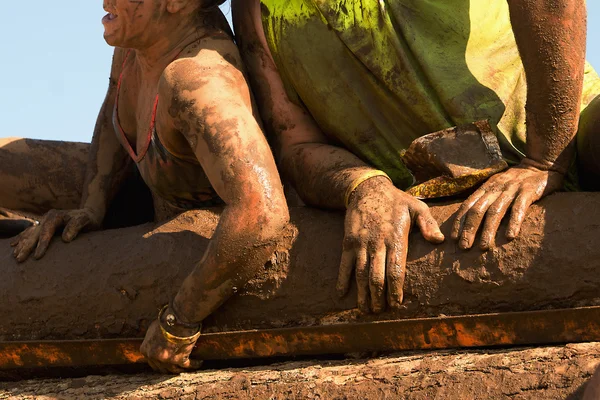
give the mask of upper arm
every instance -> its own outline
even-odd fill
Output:
[[[124,51],[116,47],[113,56],[108,89],[97,119],[93,134],[89,157],[86,174],[86,181],[83,188],[82,207],[87,207],[105,212],[107,205],[107,200],[113,193],[113,180],[107,178],[124,169],[128,161],[128,156],[118,140],[112,122],[112,117],[117,91],[118,78],[124,61]]]
[[[308,143],[327,143],[326,139],[311,116],[305,109],[291,101],[288,96],[268,46],[262,25],[260,1],[256,0],[232,0],[233,18],[237,42],[249,73],[252,87],[258,101],[261,115],[271,136],[280,148],[281,156],[285,156],[286,150],[297,144]]]
[[[174,62],[165,72],[161,84],[170,94],[169,114],[175,127],[182,133],[190,144],[215,190],[228,205],[237,204],[251,205],[261,208],[285,205],[282,188],[276,166],[268,144],[264,135],[252,112],[251,95],[243,74],[225,60],[216,51],[210,51],[193,59],[184,59]]]

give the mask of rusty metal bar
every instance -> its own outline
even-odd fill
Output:
[[[206,360],[305,355],[340,354],[352,352],[421,350],[567,343],[600,341],[600,306],[569,309],[473,315],[436,318],[414,319],[361,323],[205,334],[201,336],[193,353],[193,357]],[[43,367],[76,367],[106,365],[118,365],[145,362],[139,351],[140,339],[112,339],[107,340],[25,342],[0,342],[0,370]]]

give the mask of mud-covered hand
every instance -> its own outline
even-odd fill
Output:
[[[337,286],[339,296],[346,295],[350,285],[352,271],[355,270],[358,292],[358,307],[363,312],[380,312],[384,310],[387,302],[391,308],[399,308],[403,300],[403,288],[406,270],[405,266],[408,249],[408,238],[412,224],[416,223],[425,239],[433,243],[443,243],[444,237],[426,204],[398,189],[386,178],[377,177],[368,180],[360,185],[351,196],[346,213],[343,251]]]
[[[481,250],[486,250],[494,245],[496,234],[502,220],[512,205],[509,222],[506,232],[506,239],[511,240],[518,236],[527,211],[532,204],[547,195],[561,188],[565,176],[559,172],[539,169],[524,160],[521,164],[493,176],[484,184],[463,202],[454,221],[452,232],[452,238],[459,241],[459,248],[468,249],[472,247],[478,231],[483,222],[480,246]]]
[[[11,243],[14,248],[14,256],[18,262],[22,262],[26,260],[35,249],[34,258],[39,259],[44,256],[49,245],[57,230],[64,228],[62,235],[63,241],[67,243],[73,241],[82,230],[90,230],[99,229],[101,222],[101,218],[91,210],[85,209],[67,210],[50,210],[43,218],[39,225],[32,226],[14,238]]]
[[[141,353],[145,356],[148,363],[155,371],[166,374],[177,374],[191,371],[199,369],[202,365],[202,361],[189,359],[195,345],[195,341],[187,344],[176,344],[169,341],[162,332],[161,325],[157,319],[150,326],[140,349]]]

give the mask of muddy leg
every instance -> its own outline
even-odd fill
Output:
[[[14,138],[0,139],[0,207],[16,211],[41,215],[52,209],[69,209],[79,207],[80,200],[88,154],[89,144]]]
[[[600,96],[599,94],[581,114],[577,142],[579,174],[581,184],[584,190],[596,191],[600,191]]]

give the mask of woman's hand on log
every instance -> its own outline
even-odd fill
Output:
[[[34,258],[39,259],[43,257],[51,241],[55,234],[59,229],[64,228],[62,234],[62,240],[66,243],[73,241],[82,230],[90,230],[99,229],[102,220],[91,209],[78,209],[76,210],[50,210],[43,218],[40,224],[30,227],[14,238],[10,245],[14,247],[13,255],[18,262],[24,262],[31,254],[35,248]]]
[[[493,176],[477,190],[463,202],[457,213],[452,230],[452,238],[459,241],[459,248],[468,249],[472,247],[478,231],[483,222],[480,245],[481,250],[487,250],[494,245],[497,232],[502,220],[512,205],[509,222],[506,232],[506,239],[511,240],[518,236],[527,211],[532,204],[547,195],[562,188],[564,175],[559,172],[538,169],[526,162]]]
[[[199,369],[202,364],[202,360],[193,360],[189,358],[196,342],[186,344],[176,344],[169,342],[162,332],[160,324],[157,319],[150,326],[140,349],[141,353],[145,356],[148,363],[155,371],[166,374],[177,374],[191,371]]]
[[[352,271],[356,270],[356,278],[358,289],[358,307],[363,312],[368,313],[370,309],[378,314],[386,308],[386,296],[389,307],[398,309],[403,301],[403,288],[405,277],[409,235],[412,224],[416,223],[425,239],[436,244],[443,242],[444,237],[425,203],[396,188],[387,178],[377,177],[368,180],[360,185],[350,197],[345,220],[345,236],[343,244],[343,251],[337,286],[340,297],[346,294],[350,285]]]

